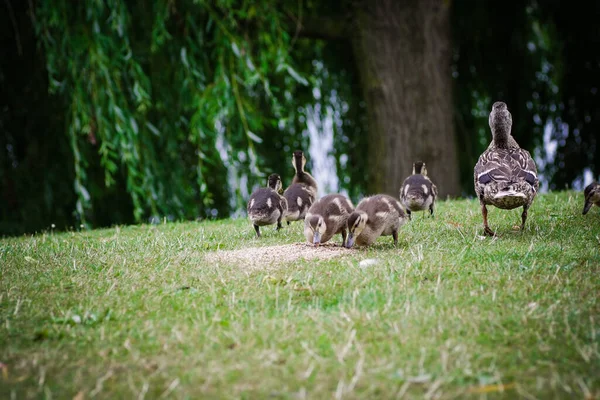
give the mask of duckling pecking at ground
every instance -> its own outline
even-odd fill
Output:
[[[347,249],[351,247],[355,244],[359,246],[366,246],[370,245],[380,236],[393,236],[394,245],[398,244],[398,229],[405,223],[408,218],[407,214],[399,201],[391,196],[381,194],[365,198],[361,201],[350,215],[347,222],[348,230],[348,238],[346,244]]]
[[[528,211],[539,189],[539,182],[535,163],[529,152],[521,148],[511,135],[512,117],[505,103],[497,102],[492,105],[492,110],[489,116],[489,123],[492,133],[492,141],[485,152],[481,155],[474,169],[474,181],[475,191],[480,202],[483,218],[485,234],[492,236],[496,235],[489,227],[487,217],[487,210],[486,205],[492,205],[501,209],[512,209],[523,206],[521,230],[523,230],[526,222]]]
[[[353,212],[354,208],[352,202],[344,196],[339,194],[331,194],[323,197],[313,204],[308,211],[305,218],[304,234],[308,242],[317,245],[326,242],[336,234],[341,233],[343,241],[341,246],[345,246],[347,234],[346,228],[348,216]]]
[[[248,216],[252,223],[256,232],[257,237],[261,237],[259,226],[271,225],[277,223],[277,230],[282,228],[281,222],[283,217],[287,210],[287,202],[285,198],[279,194],[282,184],[280,176],[276,174],[271,174],[268,178],[268,186],[264,188],[260,188],[253,192],[249,200],[247,207]]]
[[[582,213],[583,215],[587,214],[590,209],[593,205],[600,206],[600,184],[597,182],[593,182],[587,186],[584,190],[585,199],[584,208]]]
[[[411,218],[411,212],[429,210],[432,217],[434,213],[435,201],[438,193],[437,188],[427,175],[427,171],[425,163],[421,161],[417,161],[413,165],[412,175],[406,178],[401,187],[399,196],[406,209],[409,219]]]
[[[310,174],[304,170],[306,159],[302,151],[298,150],[293,153],[292,164],[295,170],[295,174],[291,185],[287,188],[283,194],[287,201],[288,205],[288,209],[285,218],[288,224],[292,221],[297,221],[305,218],[306,213],[315,201],[318,189],[316,180]]]

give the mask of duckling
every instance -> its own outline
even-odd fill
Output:
[[[474,168],[474,182],[475,190],[480,202],[483,218],[485,234],[492,236],[496,235],[488,226],[486,205],[492,205],[501,209],[512,209],[523,206],[521,230],[523,230],[526,222],[528,211],[539,189],[539,184],[536,165],[529,152],[521,148],[511,135],[512,117],[504,102],[494,102],[489,118],[489,123],[492,133],[492,140],[486,151],[482,154]]]
[[[399,201],[388,195],[381,194],[365,198],[360,202],[348,218],[347,224],[348,228],[348,238],[346,244],[346,248],[351,248],[355,242],[360,246],[366,246],[370,245],[380,236],[393,236],[394,245],[398,244],[398,229],[407,221],[407,214]]]
[[[405,207],[409,220],[411,217],[411,212],[425,210],[429,209],[431,217],[434,215],[435,200],[438,192],[436,187],[427,175],[427,171],[425,163],[421,161],[417,161],[413,165],[412,175],[405,179],[400,190],[400,198]]]
[[[321,243],[325,243],[337,233],[341,233],[343,241],[341,246],[345,246],[347,234],[346,228],[348,216],[353,212],[354,208],[352,202],[344,196],[339,194],[331,194],[323,197],[312,205],[306,214],[304,232],[307,241],[317,246]]]
[[[582,213],[583,215],[587,214],[592,205],[600,206],[600,184],[597,182],[593,182],[587,186],[584,190],[585,199],[584,208]]]
[[[252,193],[247,206],[247,210],[249,218],[252,222],[258,238],[261,237],[259,226],[271,225],[277,223],[276,231],[282,228],[281,222],[284,215],[287,210],[287,202],[285,198],[279,194],[282,187],[281,177],[277,174],[271,174],[268,178],[267,187],[258,189]]]
[[[304,171],[304,167],[306,163],[306,159],[302,151],[298,150],[293,153],[292,164],[296,172],[291,185],[287,188],[283,194],[287,201],[288,205],[288,209],[285,218],[289,226],[290,221],[297,221],[305,218],[306,213],[314,202],[318,191],[317,182],[308,172]]]

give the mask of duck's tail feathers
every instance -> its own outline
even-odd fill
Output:
[[[494,199],[513,198],[522,198],[524,199],[528,197],[524,194],[524,193],[516,191],[512,189],[507,189],[500,191],[494,195]]]

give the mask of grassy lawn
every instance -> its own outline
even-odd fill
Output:
[[[600,209],[594,207],[586,217],[582,216],[583,194],[563,192],[538,196],[531,209],[525,232],[513,232],[512,227],[520,223],[520,212],[490,209],[490,226],[501,235],[498,239],[484,238],[480,210],[476,200],[439,202],[435,220],[418,214],[400,230],[398,248],[393,247],[391,237],[380,238],[372,248],[346,251],[343,256],[327,259],[295,259],[250,266],[236,260],[206,261],[211,252],[298,243],[304,240],[300,222],[275,233],[274,227],[263,228],[263,238],[258,241],[248,220],[159,224],[80,232],[43,234],[0,240],[0,398],[246,398],[250,399],[341,398],[600,398]],[[378,260],[367,266],[359,264],[364,259]]]

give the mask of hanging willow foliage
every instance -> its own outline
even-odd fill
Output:
[[[277,131],[293,130],[283,111],[297,87],[309,84],[293,67],[290,55],[293,39],[282,23],[288,2],[219,0],[142,2],[119,0],[97,0],[85,2],[53,0],[37,3],[33,20],[37,36],[45,53],[51,93],[64,99],[67,105],[66,124],[74,158],[76,205],[77,212],[83,223],[93,214],[94,190],[90,181],[90,161],[98,153],[105,188],[111,188],[121,176],[131,199],[136,222],[150,215],[165,215],[186,219],[209,215],[239,204],[241,196],[233,196],[233,205],[223,187],[234,186],[240,170],[247,171],[250,182],[236,182],[246,187],[262,177],[263,164],[256,148],[275,127]]]

